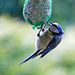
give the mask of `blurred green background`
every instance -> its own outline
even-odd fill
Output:
[[[41,59],[36,60],[36,58],[25,63],[21,65],[19,65],[19,63],[29,56],[35,49],[35,40],[37,37],[36,35],[38,31],[36,30],[37,29],[33,30],[31,25],[29,25],[25,22],[23,17],[22,14],[22,9],[24,1],[25,0],[0,0],[0,75],[75,75],[75,0],[53,0],[53,13],[50,21],[57,22],[62,25],[63,28],[65,33],[61,43],[53,50],[43,58]]]

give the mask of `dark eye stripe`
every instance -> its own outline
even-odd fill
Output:
[[[57,29],[59,28],[55,25],[52,26],[56,27]]]

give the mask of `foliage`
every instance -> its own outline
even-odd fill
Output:
[[[7,0],[9,1],[5,0],[0,0],[0,14],[5,13],[6,14],[7,13],[11,15],[16,17],[17,16],[21,17],[22,15],[22,7],[20,3],[22,2],[22,0],[19,4],[19,0]]]

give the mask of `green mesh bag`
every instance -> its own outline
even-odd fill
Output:
[[[45,23],[50,19],[52,12],[52,0],[25,0],[25,2],[23,8],[23,16],[26,21],[27,22],[32,25],[33,25],[33,29],[35,29],[35,27],[39,26],[40,28],[41,24]]]

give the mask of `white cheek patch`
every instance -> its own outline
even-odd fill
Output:
[[[59,32],[57,28],[53,26],[52,29],[53,32],[58,33],[59,33]]]

